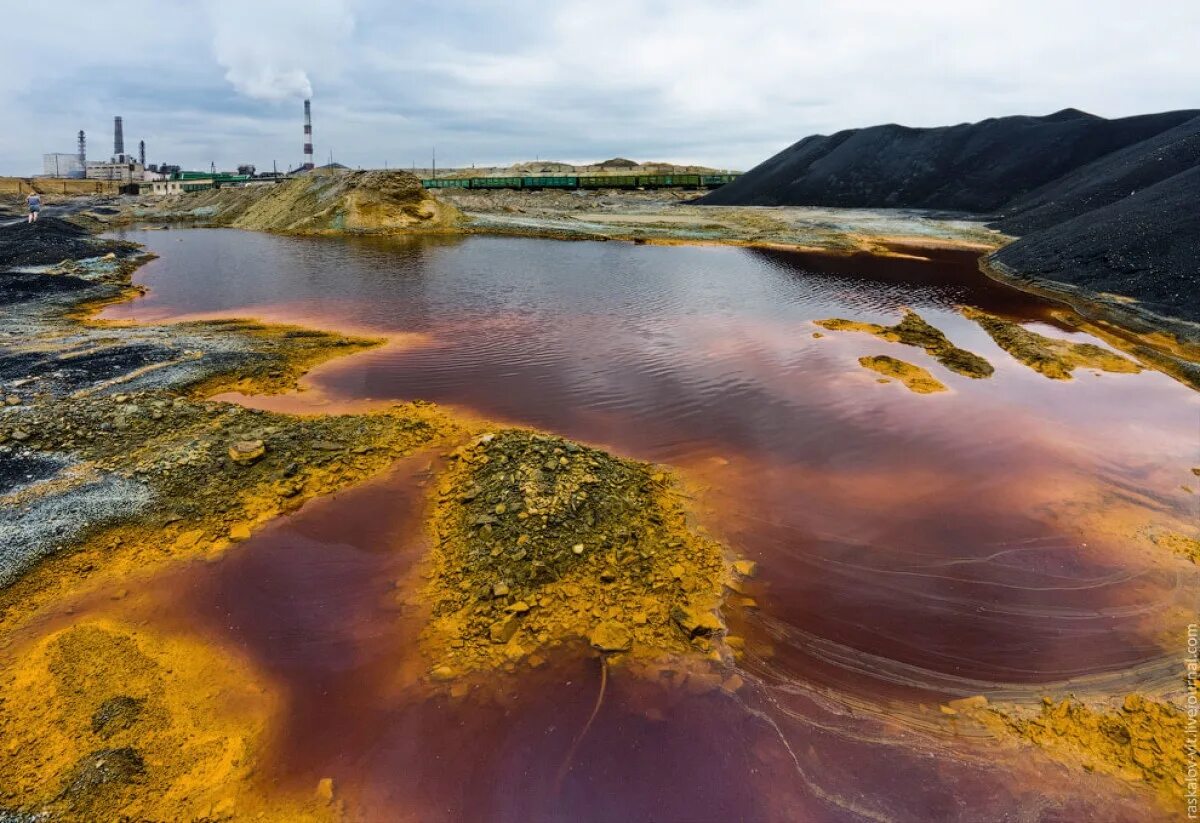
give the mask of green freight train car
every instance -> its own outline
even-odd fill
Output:
[[[562,176],[487,177],[422,179],[421,184],[428,189],[460,188],[465,189],[518,189],[531,190],[554,189],[583,189],[588,190],[611,189],[696,188],[717,188],[737,178],[738,174],[669,174],[665,175],[618,175]]]

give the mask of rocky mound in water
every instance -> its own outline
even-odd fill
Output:
[[[381,234],[444,230],[456,227],[463,217],[457,209],[430,196],[412,174],[400,171],[349,171],[342,173],[298,176],[276,185],[221,189],[173,196],[139,204],[126,216],[129,220],[198,220],[209,225],[303,234],[349,233],[360,234]]]
[[[556,437],[517,430],[485,434],[453,453],[454,462],[441,480],[432,526],[434,543],[424,595],[433,612],[423,640],[434,680],[448,680],[465,673],[514,663],[570,640],[582,638],[602,653],[644,656],[692,652],[712,653],[725,629],[717,610],[731,573],[719,545],[689,526],[682,503],[668,476],[649,465],[626,460]]]
[[[1070,380],[1075,368],[1084,368],[1113,373],[1136,373],[1142,370],[1138,364],[1113,352],[1091,343],[1081,343],[1046,337],[1012,322],[970,307],[965,307],[961,310],[965,316],[976,321],[999,346],[1020,362],[1051,379]]]
[[[954,345],[941,330],[929,324],[917,313],[906,309],[904,318],[897,324],[887,326],[838,318],[813,321],[815,325],[834,331],[857,331],[871,334],[884,340],[922,348],[948,369],[964,376],[977,379],[990,377],[994,372],[992,365],[984,358]]]

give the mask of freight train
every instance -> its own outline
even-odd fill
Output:
[[[738,174],[660,174],[656,175],[540,176],[483,177],[461,178],[442,178],[422,179],[421,183],[427,189],[457,188],[462,189],[519,189],[530,190],[553,189],[607,189],[700,188],[715,189],[737,178]]]

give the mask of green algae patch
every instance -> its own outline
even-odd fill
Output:
[[[1051,379],[1071,380],[1073,370],[1078,367],[1095,369],[1113,373],[1137,373],[1143,370],[1140,365],[1109,350],[1090,343],[1079,343],[1047,337],[1027,329],[1014,322],[1008,321],[974,308],[964,307],[962,313],[979,324],[995,343],[1020,362]]]
[[[422,642],[433,680],[450,680],[462,674],[510,665],[541,650],[577,639],[614,659],[689,654],[721,657],[724,626],[719,613],[724,586],[732,577],[721,546],[689,525],[682,499],[668,475],[653,466],[624,459],[553,436],[518,430],[484,434],[455,451],[438,487],[430,524],[433,542],[423,594],[432,611]]]
[[[937,380],[925,369],[898,359],[883,355],[858,358],[860,365],[887,377],[896,379],[912,392],[920,394],[926,394],[947,391],[946,386]]]
[[[969,707],[964,713],[981,723],[999,737],[1014,737],[1036,745],[1059,762],[1149,786],[1168,804],[1173,806],[1183,800],[1187,770],[1186,713],[1174,704],[1153,699],[1138,693],[1130,693],[1125,696],[1120,706],[1092,707],[1072,698],[1056,701],[1046,696],[1036,714],[1014,707],[990,706],[980,697],[980,705]]]
[[[943,332],[925,321],[920,315],[907,309],[904,318],[897,324],[888,326],[836,318],[814,321],[820,327],[834,331],[855,331],[871,334],[884,340],[917,347],[923,349],[945,367],[958,374],[977,379],[990,377],[995,370],[985,358],[954,345]]]

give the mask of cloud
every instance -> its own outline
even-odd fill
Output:
[[[208,9],[213,31],[213,54],[218,64],[225,69],[225,77],[238,93],[257,100],[272,101],[312,97],[313,90],[310,74],[317,66],[328,67],[330,58],[337,58],[353,33],[354,19],[348,4],[342,0],[307,0],[301,3],[265,0],[248,3],[243,0],[210,0]]]
[[[435,144],[440,164],[469,165],[541,158],[592,160],[618,155],[745,169],[805,135],[888,122],[930,127],[1016,113],[1040,114],[1072,105],[1108,117],[1195,106],[1200,64],[1192,56],[1200,35],[1200,4],[1192,0],[1140,0],[1134,16],[1125,0],[936,0],[904,5],[890,0],[604,0],[288,0],[209,0],[193,3],[122,0],[120,16],[93,0],[59,0],[55,4],[8,3],[5,29],[21,33],[0,57],[0,172],[36,172],[43,151],[69,151],[80,127],[106,149],[113,115],[124,114],[127,140],[145,137],[155,158],[195,166],[301,162],[300,108],[294,101],[313,89],[315,154],[354,166],[425,164]]]

